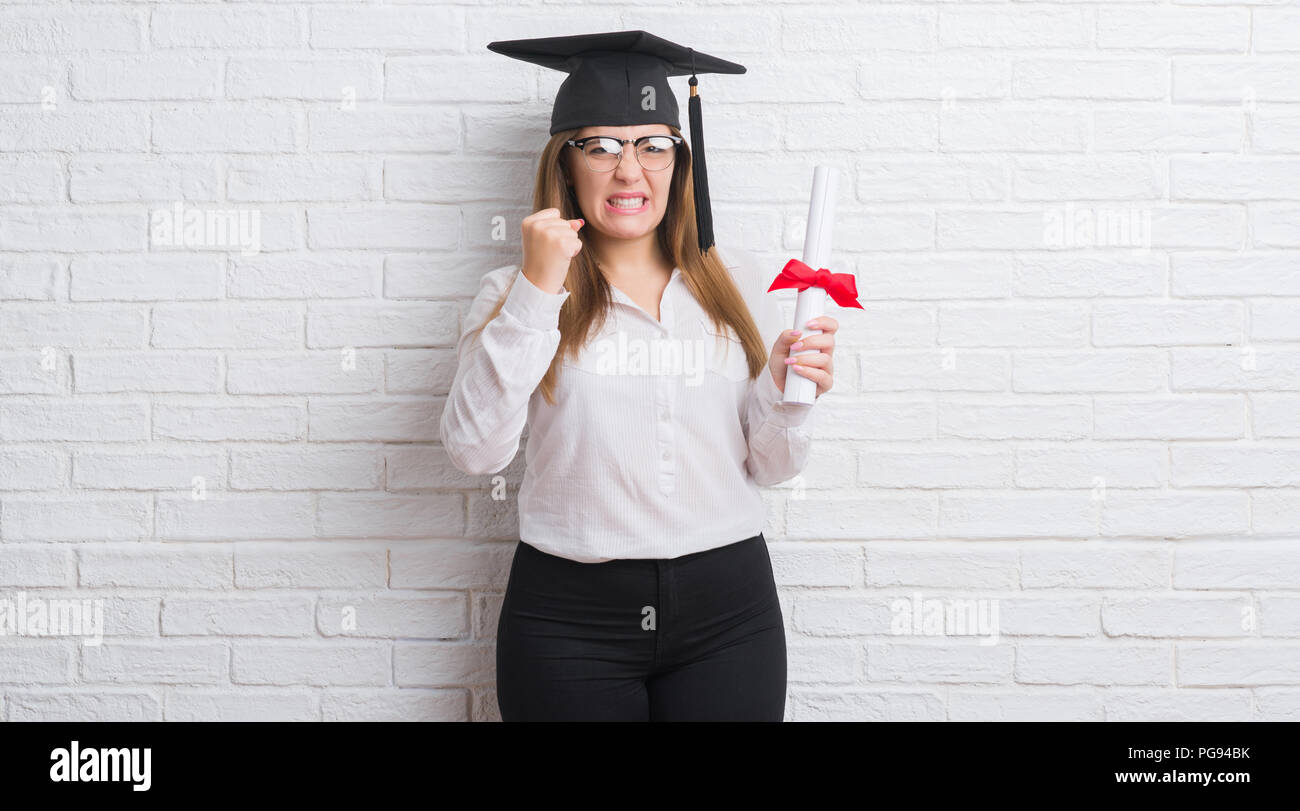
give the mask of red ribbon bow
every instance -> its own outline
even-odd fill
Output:
[[[833,273],[826,268],[814,269],[798,259],[790,259],[769,288],[768,292],[785,288],[793,288],[801,291],[809,287],[815,286],[825,289],[830,297],[840,306],[864,309],[857,300],[856,279],[851,273]]]

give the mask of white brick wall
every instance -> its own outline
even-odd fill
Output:
[[[518,226],[560,75],[487,52],[491,40],[638,27],[748,65],[747,76],[703,76],[718,242],[745,244],[778,268],[800,250],[812,166],[829,162],[843,169],[834,269],[857,272],[865,310],[834,310],[841,324],[835,390],[820,402],[816,453],[803,477],[766,491],[769,538],[789,631],[789,719],[1300,719],[1300,148],[1300,9],[1287,2],[762,3],[604,4],[433,2],[7,2],[0,3],[0,598],[102,600],[105,644],[10,634],[0,638],[0,719],[495,719],[493,638],[514,535],[522,454],[500,479],[462,475],[441,450],[436,426],[453,372],[458,320],[484,271],[518,259]],[[898,632],[896,608],[915,597],[997,605],[998,641]],[[166,244],[151,217],[178,210],[257,217],[256,244],[209,234]],[[1080,211],[1137,227],[1097,245],[1077,229]],[[507,241],[493,239],[494,217],[505,217]]]

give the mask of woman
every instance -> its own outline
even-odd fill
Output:
[[[680,135],[675,101],[650,108],[622,103],[649,88],[660,101],[673,98],[665,80],[680,48],[640,31],[523,41],[569,51],[562,61],[572,72],[556,99],[551,138],[541,152],[531,214],[522,222],[523,262],[488,272],[471,307],[457,349],[460,363],[440,422],[443,444],[456,467],[471,474],[497,473],[515,457],[527,418],[526,472],[519,496],[520,531],[498,624],[497,697],[502,720],[783,720],[786,683],[784,623],[762,529],[766,515],[758,487],[785,481],[801,471],[808,455],[812,406],[780,401],[789,367],[817,382],[818,397],[831,387],[835,320],[824,316],[809,326],[822,332],[802,339],[800,330],[780,330],[779,312],[751,255],[741,251],[720,252],[700,240],[691,152]],[[520,42],[490,45],[508,53]],[[581,66],[573,56],[596,53]],[[574,127],[581,120],[615,122]],[[690,52],[702,64],[714,58]],[[777,335],[769,353],[762,342]]]

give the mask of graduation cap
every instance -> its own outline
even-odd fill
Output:
[[[745,67],[663,39],[641,30],[490,42],[486,47],[491,51],[569,74],[558,90],[552,113],[550,133],[592,126],[622,126],[664,123],[680,129],[677,99],[666,81],[669,76],[690,75],[690,95],[688,105],[697,229],[701,254],[714,244],[697,73],[745,74]]]

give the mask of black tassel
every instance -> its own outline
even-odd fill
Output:
[[[707,175],[700,98],[697,92],[697,78],[693,74],[689,80],[690,92],[688,107],[691,136],[692,169],[694,177],[694,196],[699,246],[701,254],[705,254],[714,243],[711,207]]]

